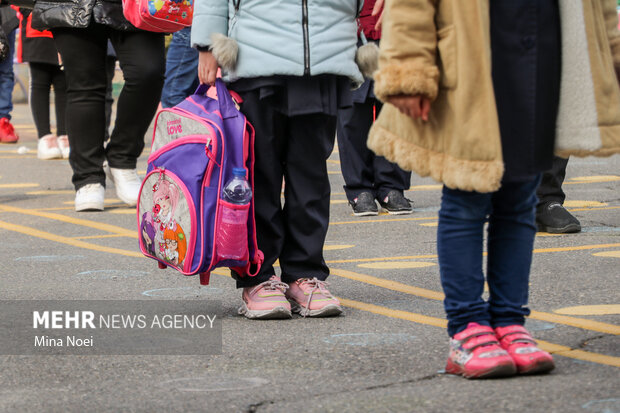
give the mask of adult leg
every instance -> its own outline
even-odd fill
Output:
[[[65,73],[59,66],[55,66],[53,70],[52,82],[54,90],[55,102],[56,127],[58,136],[66,135],[66,114],[67,96],[66,91],[67,87],[66,82]]]
[[[47,135],[51,134],[50,119],[50,93],[53,75],[54,65],[43,63],[30,62],[29,64],[30,74],[30,95],[29,102],[33,119],[36,127],[39,139]]]
[[[143,31],[135,32],[123,32],[109,28],[109,35],[117,55],[123,74],[125,82],[118,99],[115,125],[106,149],[106,156],[110,167],[118,169],[135,169],[137,159],[140,155],[144,147],[144,137],[155,113],[160,97],[163,84],[165,63],[164,46],[164,34]]]
[[[337,117],[319,114],[301,116],[289,117],[284,173],[286,183],[284,197],[283,217],[285,234],[280,260],[283,282],[290,283],[298,279],[315,277],[324,281],[330,273],[323,257],[323,249],[329,223],[330,185],[326,162],[333,149]]]
[[[284,134],[285,117],[274,110],[270,99],[260,100],[258,91],[240,92],[243,102],[240,108],[255,129],[254,201],[255,207],[256,232],[258,247],[264,254],[264,260],[258,275],[253,277],[236,278],[238,288],[253,286],[268,280],[275,272],[273,265],[280,256],[284,241],[284,226],[281,201],[281,196],[283,173],[283,155],[285,143],[282,138]]]
[[[491,318],[488,304],[482,298],[484,283],[484,277],[482,267],[483,239],[483,231],[486,218],[491,209],[491,194],[453,190],[444,186],[439,217],[437,236],[437,247],[441,282],[445,296],[444,305],[448,321],[448,334],[452,336],[466,328],[470,322],[476,322],[482,325],[490,325]]]
[[[102,167],[105,156],[103,145],[105,124],[105,96],[106,86],[105,63],[107,44],[107,31],[105,26],[93,23],[85,29],[65,28],[52,29],[56,45],[63,61],[67,85],[67,109],[66,125],[71,149],[69,160],[73,170],[73,180],[76,190],[88,184],[98,183],[105,186],[105,174]]]
[[[526,306],[528,297],[528,286],[534,240],[536,231],[535,221],[536,189],[541,179],[537,177],[529,182],[504,182],[500,190],[493,194],[492,201],[493,209],[489,219],[488,236],[488,261],[487,280],[490,292],[489,303],[489,310],[493,327],[520,324],[524,324],[524,317],[529,314],[529,310]]]
[[[173,34],[172,39],[169,45],[166,61],[166,68],[165,81],[162,93],[161,102],[163,108],[173,107],[195,91],[198,85],[197,69],[198,65],[198,51],[191,47],[190,38],[191,28],[188,27]]]

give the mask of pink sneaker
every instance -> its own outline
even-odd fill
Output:
[[[538,348],[536,343],[526,329],[520,325],[512,325],[504,327],[496,327],[495,332],[500,342],[501,347],[507,351],[514,361],[517,367],[518,373],[523,374],[545,373],[554,369],[554,362],[552,357],[549,353]]]
[[[506,351],[501,348],[493,330],[491,327],[472,322],[468,324],[466,329],[456,334],[450,341],[450,352],[446,367],[446,373],[452,374],[461,375],[468,379],[510,376],[515,374],[517,370],[514,361]]]
[[[242,298],[244,304],[239,308],[238,313],[250,319],[276,319],[291,318],[291,307],[284,294],[288,287],[286,283],[281,282],[279,277],[273,275],[270,279],[256,286],[243,288]]]
[[[330,293],[327,288],[328,283],[324,281],[318,280],[316,277],[311,279],[307,278],[303,278],[289,284],[289,288],[285,294],[291,303],[292,311],[298,313],[304,317],[308,316],[315,317],[336,316],[342,313],[343,310],[339,300]]]

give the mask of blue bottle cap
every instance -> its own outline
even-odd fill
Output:
[[[245,168],[233,168],[233,175],[236,176],[240,176],[245,178],[246,174]]]

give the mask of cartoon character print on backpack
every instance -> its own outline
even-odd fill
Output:
[[[191,228],[191,221],[187,201],[177,184],[171,180],[165,173],[150,174],[147,178],[149,186],[145,184],[144,188],[151,188],[151,191],[142,190],[140,203],[141,209],[146,211],[142,213],[141,230],[141,236],[144,247],[147,253],[178,268],[183,268],[188,248],[188,238],[190,234],[185,232],[184,228]]]

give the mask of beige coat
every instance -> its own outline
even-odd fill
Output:
[[[368,145],[374,152],[422,176],[430,176],[449,187],[469,191],[490,192],[498,189],[504,172],[499,127],[491,75],[489,0],[388,0],[385,9],[379,66],[379,71],[375,73],[375,95],[384,102],[389,95],[406,94],[424,94],[433,100],[429,121],[414,120],[402,114],[393,105],[385,104],[369,135]],[[620,90],[615,70],[620,74],[620,37],[615,0],[559,0],[562,31],[562,81],[557,125],[556,154],[565,157],[569,155],[585,156],[590,155],[605,156],[620,152]]]

